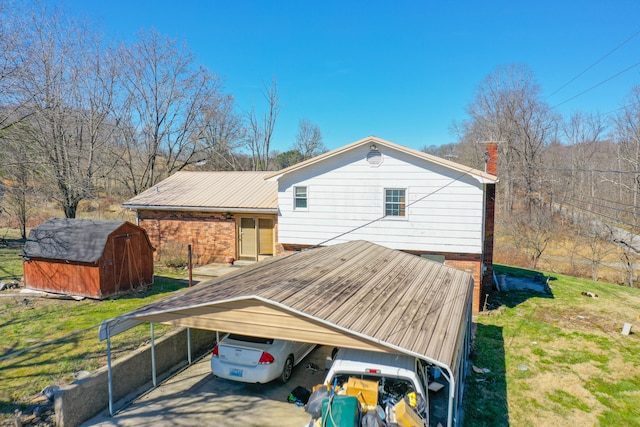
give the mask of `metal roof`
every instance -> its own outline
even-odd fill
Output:
[[[453,371],[457,371],[458,359],[470,318],[473,278],[468,272],[361,240],[302,251],[261,262],[233,274],[202,283],[127,314],[104,322],[100,329],[100,338],[105,339],[141,322],[160,322],[196,328],[241,333],[322,344],[382,351],[397,351],[415,354]]]
[[[276,172],[271,172],[266,178],[276,180],[286,174],[297,171],[307,166],[320,162],[324,160],[341,154],[345,152],[364,145],[374,144],[384,146],[410,155],[428,162],[442,166],[459,172],[463,172],[473,177],[482,183],[494,183],[498,182],[498,178],[488,173],[454,162],[416,150],[373,136],[356,141],[350,144],[325,153]]]
[[[180,171],[124,203],[124,207],[135,209],[168,209],[214,211],[236,211],[240,210],[277,213],[278,193],[277,183],[265,181],[265,177],[271,172],[223,171],[208,172],[200,171]]]
[[[82,219],[54,218],[48,220],[31,230],[24,246],[23,255],[28,257],[53,259],[92,263],[98,261],[102,256],[109,235],[123,225],[126,221],[113,221]]]

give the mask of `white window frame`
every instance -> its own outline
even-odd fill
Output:
[[[406,220],[408,217],[407,205],[408,195],[408,188],[389,187],[391,188],[384,188],[383,193],[383,212],[385,219],[400,220]],[[401,202],[387,202],[387,191],[404,191],[404,196],[403,209],[404,215],[387,215],[387,204],[390,203],[396,205],[401,205]]]
[[[308,203],[309,195],[308,186],[304,185],[306,186],[294,186],[293,189],[293,209],[296,210],[308,210]],[[305,193],[304,197],[300,197],[296,194],[298,189],[304,189]],[[306,206],[302,207],[297,206],[298,199],[299,200],[303,200],[305,201],[305,205]]]

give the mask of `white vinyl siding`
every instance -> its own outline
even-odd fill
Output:
[[[278,242],[285,244],[321,244],[329,245],[355,240],[365,240],[395,249],[437,252],[482,253],[483,205],[483,185],[473,178],[439,165],[435,165],[401,152],[383,148],[384,162],[377,167],[371,167],[366,160],[368,147],[361,147],[279,178],[279,192],[280,212],[278,222]],[[389,189],[405,189],[405,220],[399,222],[397,217],[385,217],[385,192]],[[294,187],[313,187],[313,203],[305,210],[294,210]],[[345,236],[335,237],[348,232]]]

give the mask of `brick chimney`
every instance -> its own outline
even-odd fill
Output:
[[[497,176],[497,167],[498,147],[496,142],[488,142],[487,145],[485,155],[485,172],[492,175]]]
[[[486,299],[486,295],[492,291],[493,268],[494,236],[495,226],[495,210],[496,184],[486,184],[484,193],[485,201],[484,200],[485,208],[483,254],[482,262],[484,269],[481,281],[481,287],[480,291],[481,299],[477,308],[479,311],[485,308],[481,305]],[[486,145],[485,160],[485,172],[492,175],[497,176],[497,165],[498,147],[496,142],[488,142]]]

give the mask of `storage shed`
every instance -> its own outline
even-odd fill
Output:
[[[24,263],[24,282],[26,287],[31,289],[101,299],[131,292],[153,284],[153,249],[145,231],[134,224],[124,221],[112,221],[81,219],[68,219],[54,218],[43,223],[30,232],[23,251]]]

